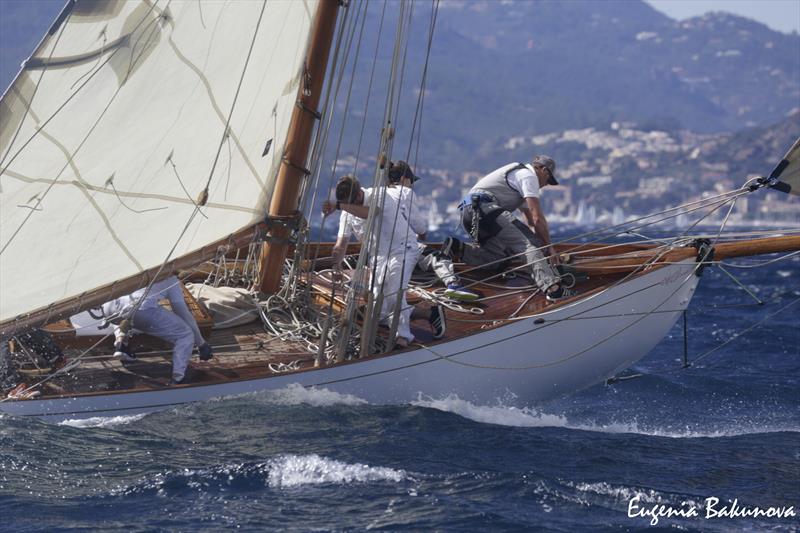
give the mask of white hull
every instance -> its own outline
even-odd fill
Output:
[[[512,397],[521,403],[530,403],[574,392],[603,381],[638,361],[660,342],[689,304],[699,278],[693,274],[695,263],[688,259],[685,263],[663,267],[570,305],[484,332],[434,346],[433,350],[421,349],[392,356],[288,375],[211,385],[134,393],[120,393],[59,399],[0,402],[0,410],[19,416],[39,416],[50,421],[143,413],[212,398],[280,388],[295,382],[307,387],[319,386],[360,397],[374,403],[404,403],[415,399],[421,394],[437,398],[451,393],[474,402],[493,402],[497,399]]]

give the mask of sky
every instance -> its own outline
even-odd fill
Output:
[[[793,31],[800,32],[800,0],[644,0],[658,10],[674,19],[680,20],[701,15],[711,11],[723,11],[750,18],[767,25],[772,29],[788,33]]]

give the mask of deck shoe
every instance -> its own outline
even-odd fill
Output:
[[[199,359],[202,361],[207,361],[213,359],[213,352],[212,348],[210,344],[206,342],[198,347]]]
[[[458,262],[461,260],[464,248],[464,244],[457,238],[453,237],[447,237],[443,242],[440,252],[442,256],[447,258],[454,262]]]
[[[133,362],[137,361],[136,354],[130,349],[129,344],[118,341],[114,343],[114,350],[115,348],[114,356],[120,358],[124,362]]]
[[[446,331],[446,324],[444,308],[440,305],[436,305],[431,308],[430,316],[428,320],[434,332],[433,337],[435,339],[441,339],[444,335]]]
[[[466,288],[459,283],[448,283],[443,295],[452,300],[471,302],[477,300],[480,296],[479,294]]]
[[[547,301],[552,303],[568,298],[575,296],[579,293],[576,290],[570,289],[560,285],[556,290],[546,294]]]
[[[174,377],[169,381],[169,385],[172,386],[179,385],[183,385],[189,383],[188,375],[184,375],[180,380],[176,380]]]

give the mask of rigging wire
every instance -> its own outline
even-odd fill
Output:
[[[394,108],[394,116],[390,111],[386,118],[390,119],[399,115],[400,105],[401,101],[399,94],[402,90],[403,83],[405,72],[406,57],[408,50],[408,42],[410,34],[411,22],[414,4],[412,2],[411,7],[408,11],[408,23],[404,24],[402,15],[398,25],[395,43],[395,57],[392,63],[392,76],[387,93],[387,104],[391,104],[391,106],[387,105],[387,111],[392,105]],[[667,250],[673,248],[678,241],[686,238],[686,234],[700,222],[709,216],[715,211],[726,204],[730,203],[730,207],[714,240],[714,244],[718,241],[731,214],[734,206],[738,198],[743,194],[750,191],[739,190],[726,193],[730,197],[724,198],[725,194],[717,196],[722,198],[715,207],[712,202],[705,203],[701,203],[700,207],[673,215],[678,216],[687,212],[703,209],[709,207],[713,207],[711,211],[697,221],[682,235],[664,243],[661,247],[656,248],[657,251],[661,250],[660,254],[653,255],[659,257]],[[287,323],[283,323],[280,325],[288,325],[294,329],[287,331],[287,329],[278,327],[275,332],[276,338],[286,338],[294,340],[305,340],[301,333],[305,329],[309,327],[314,330],[313,324],[305,324],[303,319],[295,314],[294,310],[290,306],[287,316],[291,316],[291,322]],[[418,155],[421,133],[421,113],[424,103],[425,86],[428,64],[428,57],[426,56],[425,66],[423,72],[423,79],[412,126],[410,139],[406,159],[410,157],[411,150],[414,140],[415,129],[417,128],[417,119],[419,115],[419,129],[417,133],[416,144],[417,152],[415,156],[415,166]],[[701,260],[699,260],[687,278],[680,284],[678,288],[663,301],[653,310],[647,313],[642,313],[641,318],[632,324],[615,333],[583,351],[577,354],[573,354],[570,358],[576,357],[596,346],[608,340],[650,315],[651,314],[672,312],[669,310],[659,310],[658,308],[662,305],[680,289],[702,265],[711,264],[724,264],[721,262],[705,261],[705,257]],[[350,96],[358,58],[361,42],[361,37],[363,34],[364,22],[366,18],[366,8],[364,8],[364,17],[361,21],[361,31],[353,63],[349,89],[347,93],[347,98],[345,108],[349,109]],[[162,270],[167,263],[172,254],[199,210],[199,206],[195,205],[195,209],[189,219],[186,226],[175,244],[159,270],[147,287],[148,292]],[[346,55],[340,71],[339,85],[343,78],[343,73],[347,64],[347,59],[352,41],[355,34],[359,18],[360,10],[356,15],[355,20],[350,27],[350,37],[348,42]],[[520,319],[529,318],[531,317],[517,317],[516,315],[523,309],[536,293],[535,289],[512,314],[509,318]],[[430,54],[432,36],[436,18],[436,13],[438,9],[438,0],[437,0],[432,9],[434,13],[432,19],[427,52]],[[208,190],[221,149],[225,139],[225,135],[223,135],[223,139],[217,152],[206,186],[206,190]],[[583,236],[589,236],[606,233],[615,228],[625,226],[637,221],[633,220],[613,227],[598,231],[585,233]],[[692,205],[697,202],[682,205],[653,215],[649,215],[645,217],[641,217],[637,220],[645,220],[683,207]],[[371,243],[369,240],[363,244],[359,264],[364,256],[364,249],[377,248],[379,242]],[[345,119],[343,122],[340,134],[339,143],[337,147],[337,161],[345,126],[347,111],[345,111]],[[453,363],[466,364],[466,362],[448,359],[452,356],[440,356],[427,347],[420,345],[424,348],[441,358],[442,357]],[[579,249],[586,246],[591,243],[583,243],[576,248],[575,255],[579,255],[586,253],[596,252],[597,249],[588,250],[582,253]],[[379,168],[375,174],[374,181],[375,187],[378,187],[379,181],[383,174]],[[293,362],[288,365],[284,365],[281,370],[272,370],[276,372],[286,370],[297,370]],[[572,319],[588,319],[597,317],[569,317],[564,319],[556,321],[551,321],[552,323]],[[245,69],[242,73],[237,90],[237,96],[243,80],[247,66],[247,62],[245,62]],[[648,264],[653,263],[646,263],[638,266],[634,272],[628,275],[625,279],[638,272]],[[392,142],[390,137],[384,145],[384,146],[390,154]],[[236,101],[235,97],[228,118],[228,122],[226,122],[226,132]],[[271,324],[271,327],[275,327],[274,321],[267,317],[264,324]],[[402,62],[399,61],[398,48],[403,48]],[[639,227],[644,227],[673,217],[667,217],[659,221],[644,224]],[[790,258],[799,252],[794,252],[778,259],[783,259]],[[498,368],[497,369],[511,370],[532,368],[530,367],[516,368]],[[568,242],[581,237],[577,236],[559,242]],[[632,233],[630,229],[627,231],[620,231],[615,235],[620,235],[626,233]],[[257,35],[254,35],[250,50],[251,52]],[[800,298],[781,309],[787,308],[800,300]],[[354,293],[352,290],[348,299],[352,302]],[[395,215],[394,224],[397,225],[398,216],[396,211]],[[324,134],[325,144],[327,141],[327,137],[328,131],[326,130]],[[473,283],[484,283],[487,281],[479,279]],[[634,315],[635,313],[621,315],[608,315],[611,316],[625,316]],[[380,37],[379,37],[375,55],[377,56],[377,50],[380,43]],[[334,169],[330,176],[334,176],[336,166],[334,163]],[[392,120],[386,120],[384,124],[391,124]],[[377,195],[374,196],[373,203],[378,201]],[[375,277],[375,266],[373,266],[373,281]],[[259,306],[259,310],[263,313],[267,311]],[[262,7],[261,16],[264,13],[265,3]],[[769,264],[777,260],[771,260],[763,264]],[[711,353],[711,351],[702,355],[701,358]],[[378,229],[380,229],[381,219],[378,222]],[[362,122],[362,138],[363,136],[364,126]],[[361,147],[361,140],[359,140],[359,152]],[[370,78],[370,88],[372,83],[372,75]],[[710,199],[704,199],[700,202],[706,202]],[[338,83],[337,85],[336,95],[338,96]],[[494,367],[489,367],[479,366],[483,368],[496,368]],[[319,180],[319,174],[317,174],[317,184]],[[324,337],[320,345],[323,347]],[[547,367],[556,363],[548,363]],[[367,100],[367,108],[369,104],[369,97]],[[316,186],[314,189],[314,195],[316,195]],[[755,268],[744,266],[740,268]],[[591,309],[606,305],[606,303]],[[395,321],[398,313],[395,311]],[[267,302],[267,309],[271,306]],[[496,276],[492,276],[485,279],[490,279]],[[373,75],[375,65],[373,62]],[[313,208],[313,195],[311,204]],[[261,17],[259,17],[259,24],[260,26]],[[248,53],[248,60],[249,62],[250,53]],[[286,301],[281,298],[281,303]],[[392,232],[392,238],[394,238],[394,232]],[[319,252],[319,246],[315,251]],[[397,79],[399,69],[399,80]],[[333,101],[337,100],[335,95]],[[372,218],[373,225],[375,217]],[[622,297],[631,296],[629,294]],[[757,325],[765,321],[760,321]],[[319,136],[321,127],[318,131]],[[298,262],[296,257],[295,264]],[[386,6],[384,2],[384,11]],[[258,32],[258,26],[255,31]],[[331,303],[334,298],[331,297]],[[486,301],[491,298],[485,298]],[[467,364],[467,366],[476,366]],[[365,117],[364,121],[366,121],[366,112]],[[315,142],[315,150],[317,146]],[[356,169],[357,167],[357,159],[356,161]],[[659,264],[663,263],[659,260]],[[530,265],[526,264],[522,267]],[[393,324],[392,330],[395,328]],[[745,331],[749,331],[752,327]],[[587,312],[583,311],[580,314]],[[395,90],[397,93],[395,97]],[[538,366],[533,368],[539,368]],[[721,346],[716,349],[723,347]]]

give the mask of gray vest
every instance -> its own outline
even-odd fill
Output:
[[[511,170],[520,165],[519,163],[510,163],[493,171],[482,178],[476,183],[470,191],[470,194],[478,192],[489,193],[495,197],[498,205],[504,209],[512,212],[524,204],[525,201],[520,192],[512,188],[507,181],[506,174]]]

